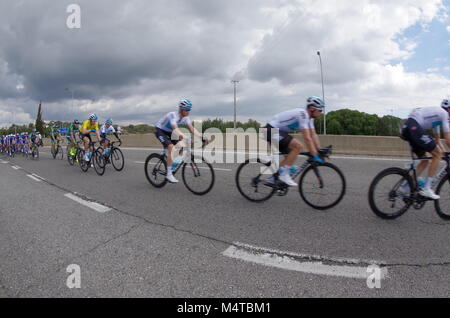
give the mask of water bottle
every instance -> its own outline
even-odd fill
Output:
[[[426,184],[423,178],[421,177],[419,177],[418,180],[418,185],[420,189],[424,189]]]
[[[104,153],[104,157],[106,157],[106,159],[109,155],[110,151],[109,147],[108,149],[106,149]]]
[[[178,157],[177,157],[174,161],[172,165],[172,170],[176,170],[176,169],[181,162],[182,161],[182,157],[180,156]]]
[[[299,167],[297,166],[291,166],[289,172],[289,173],[291,177],[295,175],[299,169]]]

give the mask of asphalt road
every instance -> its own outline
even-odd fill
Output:
[[[344,171],[347,182],[347,194],[338,206],[326,212],[314,210],[302,201],[295,188],[285,197],[274,197],[261,205],[247,201],[237,191],[234,180],[237,164],[216,164],[216,184],[209,195],[198,197],[189,192],[182,183],[158,189],[151,186],[145,178],[143,161],[152,150],[124,149],[126,165],[122,172],[116,172],[109,166],[104,176],[98,176],[93,169],[84,174],[78,166],[70,167],[67,162],[50,158],[49,150],[45,149],[38,162],[18,157],[10,160],[0,155],[0,293],[0,297],[388,297],[450,297],[450,223],[440,219],[429,203],[420,212],[412,209],[395,221],[386,221],[378,218],[368,209],[367,194],[370,182],[379,171],[390,166],[403,166],[404,161],[338,157],[331,160]],[[365,267],[372,263],[382,264],[387,274],[381,281],[379,288],[369,288],[366,279],[345,276],[345,270]],[[79,265],[81,272],[80,288],[68,288],[66,282],[70,274],[66,270],[70,264]],[[68,198],[68,193],[106,206],[110,211],[100,212]],[[251,245],[249,258],[230,257],[225,251],[241,248],[243,244]],[[319,260],[326,268],[324,273],[317,273]]]

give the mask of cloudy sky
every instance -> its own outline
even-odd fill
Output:
[[[85,120],[90,112],[97,112],[101,118],[111,117],[120,123],[154,123],[165,113],[174,110],[179,99],[188,98],[194,102],[193,118],[202,119],[217,117],[231,119],[233,114],[233,92],[232,79],[238,79],[238,119],[246,121],[249,117],[264,122],[278,112],[303,105],[307,95],[322,95],[319,60],[316,51],[321,50],[324,68],[326,100],[330,110],[349,108],[381,115],[392,114],[404,118],[413,107],[439,105],[443,98],[450,98],[450,0],[172,0],[0,0],[0,128],[14,122],[21,124],[34,121],[37,105],[42,99],[45,120]],[[81,9],[81,29],[69,29],[67,7],[76,3]]]

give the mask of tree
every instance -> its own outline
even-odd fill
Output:
[[[38,109],[37,117],[36,120],[35,125],[36,129],[40,134],[44,135],[44,123],[42,120],[42,103],[40,102]]]

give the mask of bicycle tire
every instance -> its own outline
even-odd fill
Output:
[[[192,157],[190,163],[184,163],[182,169],[182,176],[183,182],[188,190],[194,194],[201,196],[206,194],[211,191],[214,185],[215,181],[215,173],[212,165],[208,162],[202,157]],[[190,167],[194,173],[194,177],[200,176],[202,170],[206,170],[206,167],[202,167],[198,168],[198,161],[200,161],[206,165],[211,173],[211,182],[207,185],[206,189],[198,191],[199,190],[194,189],[194,186],[188,182],[189,179],[186,174]],[[203,178],[201,182],[203,184]],[[205,168],[201,169],[200,168]]]
[[[443,209],[440,203],[442,198],[441,196],[441,199],[437,200],[434,201],[435,207],[436,213],[437,211],[438,216],[444,220],[450,220],[450,206],[447,213],[447,209]],[[439,195],[442,191],[442,187],[446,184],[448,183],[450,187],[450,181],[448,176],[445,176],[440,182],[436,190],[436,194]],[[444,193],[448,193],[447,189]]]
[[[392,220],[397,218],[404,214],[410,207],[412,204],[412,200],[405,198],[399,198],[405,203],[404,207],[393,213],[387,213],[379,208],[377,203],[375,201],[375,197],[374,193],[377,186],[383,178],[391,175],[396,175],[401,178],[397,183],[402,183],[407,180],[409,186],[409,190],[413,188],[413,182],[411,177],[406,170],[399,168],[389,168],[382,171],[375,177],[370,186],[369,191],[369,204],[371,209],[378,217],[389,220]],[[400,196],[396,193],[397,189],[393,194],[394,189],[391,189],[388,194],[387,199],[394,203],[396,202],[391,200],[394,199],[398,196]],[[411,193],[408,194],[411,195]]]
[[[105,172],[106,168],[105,157],[104,159],[103,153],[96,149],[93,154],[91,161],[93,163],[94,169],[99,176],[103,176]]]
[[[145,167],[144,165],[145,173],[146,177],[149,182],[153,186],[157,188],[161,188],[165,186],[167,183],[166,177],[167,169],[167,164],[165,158],[159,154],[155,153],[153,153],[148,156],[145,162]],[[151,164],[152,167],[149,167],[150,163],[154,158],[156,162],[155,165]],[[159,169],[161,164],[163,164],[165,171],[160,171]],[[155,179],[161,175],[162,179],[159,183]]]
[[[248,200],[252,202],[262,202],[266,201],[272,197],[275,193],[277,187],[264,186],[264,180],[260,179],[260,175],[256,177],[252,177],[250,181],[250,186],[256,190],[257,193],[259,183],[263,182],[264,189],[268,189],[269,193],[259,198],[252,197],[245,192],[242,187],[240,179],[241,174],[244,168],[250,164],[249,159],[247,161],[241,164],[238,168],[235,178],[236,185],[241,195]],[[267,166],[267,164],[262,163],[258,158],[257,163]]]
[[[321,163],[323,164],[311,165],[305,169],[300,178],[298,186],[300,195],[306,204],[313,208],[317,210],[327,210],[332,208],[341,202],[345,194],[346,190],[346,180],[342,172],[338,167],[331,163]],[[305,181],[307,177],[309,172],[317,173],[315,169],[322,170],[321,173],[326,166],[336,172],[340,179],[342,188],[339,190],[338,188],[338,195],[336,199],[330,203],[323,205],[319,205],[312,202],[312,201],[305,192]],[[317,189],[323,189],[323,185],[329,181],[323,179],[323,173],[321,181],[316,176],[315,180],[319,181],[321,183]],[[331,196],[327,194],[325,197],[329,198]],[[321,198],[325,195],[320,194]],[[330,178],[332,180],[334,179]],[[314,185],[317,186],[317,184]]]
[[[85,155],[85,150],[80,150],[79,155],[79,165],[81,169],[83,172],[87,172],[89,169],[90,165],[90,161],[86,162],[84,159]]]
[[[110,155],[111,164],[112,164],[115,170],[119,172],[123,170],[124,168],[125,163],[125,159],[123,154],[121,150],[119,148],[113,147],[111,152]],[[121,165],[116,166],[117,158],[121,158]]]

